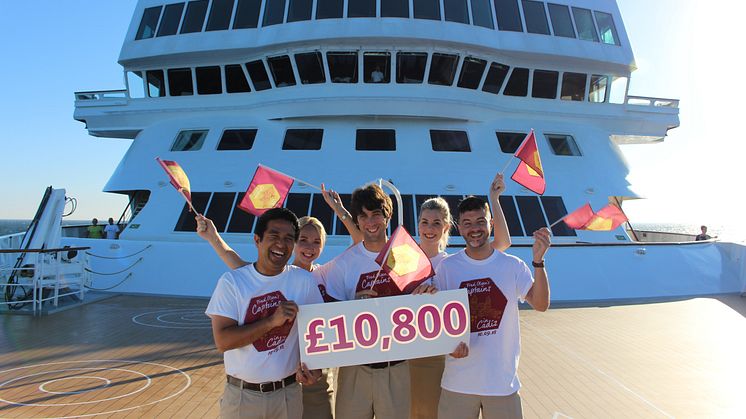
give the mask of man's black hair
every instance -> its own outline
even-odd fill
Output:
[[[263,240],[263,236],[267,228],[269,221],[276,220],[284,220],[290,222],[294,229],[294,240],[297,242],[300,230],[297,216],[291,211],[286,208],[273,208],[262,214],[258,219],[255,227],[254,234],[258,235],[261,241]]]
[[[489,215],[489,208],[488,204],[484,199],[474,196],[469,196],[460,201],[457,209],[459,220],[463,213],[468,211],[485,209]]]

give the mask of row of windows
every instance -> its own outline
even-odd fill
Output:
[[[136,40],[188,33],[234,29],[257,28],[260,22],[263,27],[277,24],[316,19],[342,18],[345,9],[348,18],[375,17],[413,18],[463,23],[493,29],[497,23],[498,30],[520,32],[530,33],[559,36],[616,45],[620,45],[612,14],[564,5],[533,0],[441,0],[413,0],[411,4],[408,0],[347,0],[347,9],[344,0],[317,0],[314,14],[313,0],[267,0],[263,6],[262,0],[213,0],[209,6],[208,0],[191,1],[145,8],[136,36]],[[493,9],[496,17],[496,23],[493,17]]]
[[[392,129],[356,129],[355,150],[362,151],[396,151],[396,131]],[[470,142],[466,131],[452,130],[429,130],[432,150],[439,152],[471,152]],[[286,129],[282,150],[320,150],[322,145],[324,130],[319,128],[307,129]],[[258,129],[228,129],[223,131],[222,135],[216,149],[221,151],[252,150]],[[179,132],[172,146],[170,151],[196,151],[202,149],[209,130],[184,130]],[[569,135],[544,133],[544,135],[553,153],[562,156],[580,156],[581,153],[574,138]],[[527,134],[519,132],[495,132],[502,153],[514,154]]]
[[[519,97],[530,96],[534,98],[597,102],[624,103],[628,78],[612,76],[515,67],[474,57],[443,53],[409,52],[369,52],[347,51],[325,52],[314,51],[270,57],[245,63],[188,68],[174,68],[165,70],[128,71],[129,94],[131,98],[177,96],[206,95],[229,93],[241,93],[293,86],[300,84],[307,85],[323,83],[354,83],[387,84],[393,80],[401,84],[422,84],[426,80],[429,85],[454,86],[496,94]],[[363,76],[359,76],[361,68]]]
[[[502,195],[500,201],[508,226],[510,235],[514,237],[530,236],[538,229],[549,225],[568,213],[561,197],[553,196],[512,196]],[[213,220],[218,231],[222,233],[252,233],[255,221],[254,216],[239,209],[237,205],[242,199],[245,193],[224,192],[192,192],[192,200],[195,210]],[[290,193],[286,199],[284,206],[294,212],[298,217],[309,215],[319,219],[329,235],[349,235],[347,230],[324,200],[320,193]],[[416,221],[419,216],[419,209],[423,202],[436,195],[415,195],[408,194],[402,195],[403,207],[403,222],[406,229],[415,237],[419,234]],[[186,203],[175,226],[173,231],[195,232],[196,222]],[[575,232],[563,223],[559,223],[551,228],[554,236],[576,236]],[[465,197],[462,195],[441,195],[449,205],[452,214],[456,214],[458,203]],[[398,225],[398,209],[395,204],[390,226],[390,234]],[[351,194],[340,194],[343,204],[349,209]],[[454,226],[450,234],[457,235],[458,231]]]

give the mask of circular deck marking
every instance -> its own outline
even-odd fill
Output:
[[[29,365],[0,371],[0,403],[4,403],[22,408],[24,413],[32,414],[43,409],[56,408],[55,417],[71,418],[110,414],[139,408],[157,403],[174,397],[185,391],[191,384],[191,377],[181,370],[167,365],[152,362],[125,360],[85,360],[81,361],[64,361]],[[86,414],[75,414],[82,405],[94,407],[85,408]],[[154,396],[153,401],[147,397],[151,392]]]
[[[160,328],[183,329],[210,329],[211,325],[210,318],[204,314],[204,309],[198,308],[173,309],[154,311],[139,314],[132,317],[132,321],[137,324],[144,326]]]

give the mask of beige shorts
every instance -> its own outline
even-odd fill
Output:
[[[438,405],[441,389],[440,385],[445,363],[445,356],[434,356],[430,357],[409,360],[411,390],[410,419],[433,419],[437,417]]]
[[[519,419],[523,418],[522,411],[521,399],[518,392],[507,396],[486,396],[458,393],[442,389],[438,409],[438,419],[475,419],[479,418],[480,412],[483,419]]]
[[[335,419],[372,419],[374,415],[378,419],[408,419],[410,403],[410,382],[408,362],[403,362],[390,367],[379,369],[375,369],[365,366],[352,366],[339,368],[337,379],[335,411]]]
[[[332,419],[331,398],[332,392],[329,385],[328,376],[328,370],[324,369],[320,380],[316,384],[302,386],[303,410],[303,419]]]
[[[263,393],[240,388],[231,384],[226,383],[220,405],[220,412],[221,418],[228,419],[301,419],[303,410],[301,388],[297,382],[286,387],[272,392]]]

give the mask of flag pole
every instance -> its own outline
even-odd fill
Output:
[[[311,187],[317,190],[322,191],[320,187],[310,183],[291,175],[284,173],[273,168],[268,168],[270,167],[266,166],[260,164],[259,166],[261,166],[265,167],[285,176],[293,179],[298,182],[302,183]]]
[[[191,211],[197,215],[200,215],[193,206],[192,202],[188,199],[186,195],[183,191],[183,188],[181,188],[180,187],[179,192],[185,200],[187,203]]]
[[[566,215],[559,219],[554,222],[547,227],[550,229],[565,219],[569,214],[566,214]]]
[[[509,166],[512,160],[512,156],[510,157],[509,157],[507,162],[500,172],[502,175]]]
[[[527,139],[530,137],[534,130],[535,129],[531,128],[529,133],[525,136],[518,148],[516,150],[512,157],[515,157],[519,150],[521,150]],[[504,167],[500,172],[500,174],[503,174],[504,172],[508,167],[512,159],[509,158],[507,163]]]

